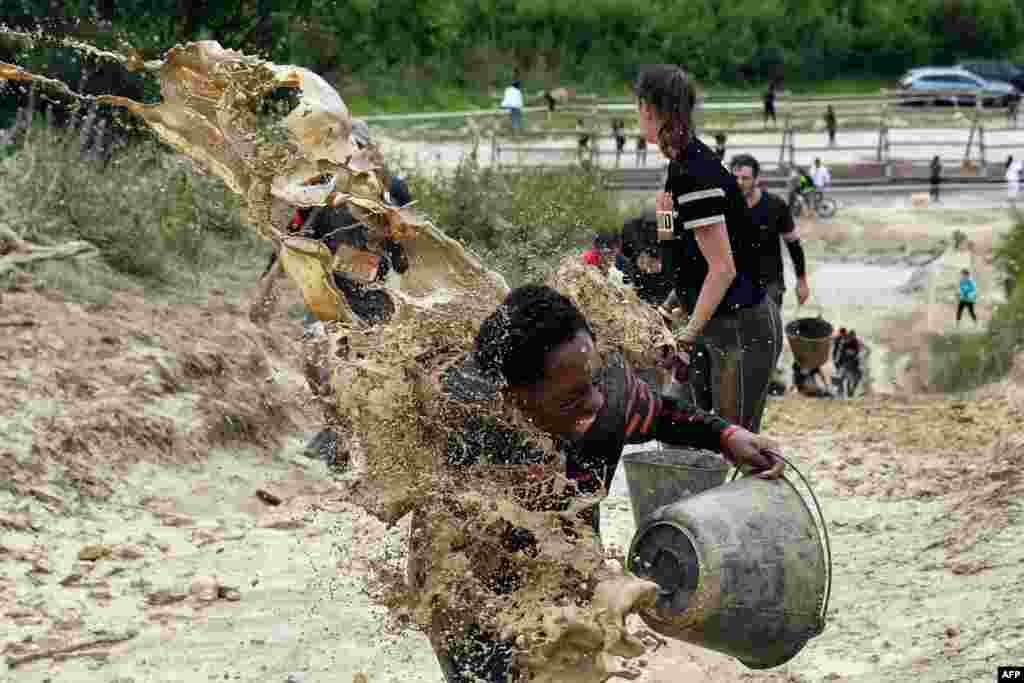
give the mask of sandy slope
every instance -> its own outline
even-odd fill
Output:
[[[0,323],[6,323],[0,336],[0,650],[0,681],[283,681],[294,672],[307,682],[347,682],[360,670],[372,681],[441,681],[440,673],[422,635],[389,630],[384,614],[365,593],[365,558],[387,554],[400,564],[403,528],[388,530],[340,502],[324,465],[299,455],[299,444],[316,422],[316,407],[307,406],[298,362],[297,321],[285,316],[283,304],[265,331],[248,323],[241,300],[216,293],[203,305],[153,304],[139,293],[119,292],[108,309],[71,305],[57,292],[27,290],[3,293]],[[1024,653],[1022,511],[1024,487],[1018,465],[1024,446],[1013,436],[1024,421],[1024,405],[1006,387],[968,399],[880,396],[838,403],[787,398],[770,403],[767,428],[812,479],[832,525],[836,582],[828,629],[789,664],[774,672],[751,672],[723,655],[676,643],[648,655],[643,681],[900,681],[982,681]],[[608,544],[627,545],[633,526],[622,472],[604,509]],[[114,635],[128,639],[20,664],[18,658]],[[871,302],[839,309],[872,336]],[[913,297],[890,301],[892,315],[903,316],[919,304]],[[282,499],[275,507],[255,496],[259,488]]]

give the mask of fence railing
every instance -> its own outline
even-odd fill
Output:
[[[787,172],[798,163],[798,155],[850,152],[866,154],[853,163],[862,166],[860,172],[881,177],[903,176],[914,172],[938,150],[958,150],[938,153],[941,162],[948,163],[954,157],[962,171],[971,175],[987,175],[994,151],[1024,149],[1024,141],[995,143],[986,140],[986,135],[1016,131],[1011,127],[987,125],[980,116],[973,117],[966,140],[934,139],[928,139],[929,129],[898,129],[902,139],[893,139],[887,116],[881,116],[877,128],[844,129],[844,136],[860,139],[851,144],[821,145],[821,132],[807,134],[798,130],[790,118],[776,133],[779,142],[728,143],[728,136],[741,135],[764,137],[765,133],[746,129],[705,129],[700,133],[709,145],[715,133],[726,133],[728,152],[755,152],[766,171]],[[646,153],[637,149],[634,143],[640,131],[625,131],[627,145],[620,151],[617,147],[615,135],[607,131],[578,129],[522,133],[510,136],[495,133],[491,140],[491,164],[505,166],[559,166],[586,164],[604,168],[650,169],[666,163],[656,145],[647,145]],[[872,141],[867,145],[863,139],[869,136]],[[586,144],[579,143],[583,136],[587,138]],[[920,150],[929,150],[923,157]],[[799,144],[806,138],[808,144]]]

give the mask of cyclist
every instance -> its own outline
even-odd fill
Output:
[[[798,196],[807,196],[808,192],[813,192],[817,189],[814,180],[805,168],[797,166],[791,174],[791,188],[789,198],[789,207],[792,212],[796,204]]]

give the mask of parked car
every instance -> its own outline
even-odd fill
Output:
[[[1020,91],[1024,90],[1024,70],[1010,62],[1006,61],[980,60],[960,62],[957,67],[964,69],[986,80],[1003,82],[1012,85]]]
[[[1013,86],[1006,82],[988,80],[960,67],[926,67],[910,70],[901,78],[899,84],[901,88],[911,93],[915,91],[923,93],[942,93],[935,97],[923,99],[911,98],[904,103],[975,105],[976,95],[981,94],[983,104],[987,106],[1006,106],[1012,101],[1019,98],[1020,92]]]

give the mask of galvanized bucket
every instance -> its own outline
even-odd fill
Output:
[[[792,659],[809,640],[822,632],[825,625],[832,580],[831,551],[824,519],[807,481],[797,472],[813,499],[818,516],[814,516],[798,490],[787,478],[769,481],[747,476],[657,509],[634,535],[627,561],[631,573],[656,582],[661,587],[655,606],[641,611],[641,616],[648,626],[661,634],[734,656],[750,669],[764,669],[778,666]]]
[[[687,449],[668,448],[659,450],[648,450],[623,454],[622,458],[635,522],[638,528],[642,525],[648,515],[659,508],[725,483],[730,467],[723,459],[709,452]]]

